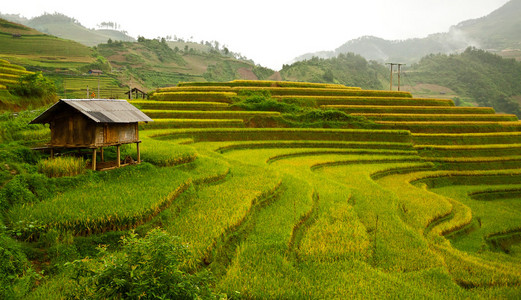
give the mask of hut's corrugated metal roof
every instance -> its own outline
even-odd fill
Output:
[[[90,119],[97,123],[123,123],[146,122],[154,121],[131,104],[124,100],[102,99],[61,99],[61,100],[32,121],[30,123],[49,123],[52,118],[53,114],[66,106],[72,107]]]

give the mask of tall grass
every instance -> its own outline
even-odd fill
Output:
[[[75,176],[86,172],[86,163],[83,158],[69,157],[55,157],[57,158],[44,160],[39,161],[37,167],[39,172],[49,177]]]

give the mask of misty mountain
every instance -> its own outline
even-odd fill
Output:
[[[309,59],[315,56],[321,58],[328,58],[335,57],[342,53],[353,53],[361,55],[367,59],[382,62],[397,61],[410,64],[431,53],[439,53],[446,54],[463,52],[468,46],[480,48],[503,54],[509,54],[514,56],[521,57],[519,50],[521,46],[521,17],[521,0],[512,0],[503,6],[485,17],[465,21],[451,27],[449,32],[432,34],[424,38],[418,38],[403,40],[387,40],[372,36],[365,36],[349,41],[332,51],[323,51],[305,54],[295,58],[293,62]]]
[[[127,35],[124,31],[120,31],[111,29],[90,29],[83,26],[80,22],[75,19],[59,13],[49,14],[44,14],[40,16],[29,19],[17,15],[0,13],[0,17],[10,21],[22,24],[35,29],[44,33],[62,38],[72,40],[88,46],[95,46],[99,44],[107,42],[109,39],[121,41],[135,41],[135,39]]]
[[[469,38],[479,41],[481,48],[486,49],[504,50],[509,48],[513,49],[517,49],[521,48],[521,0],[511,0],[502,7],[484,17],[465,21],[453,27],[455,29],[460,30],[466,34]]]

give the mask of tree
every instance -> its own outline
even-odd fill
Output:
[[[24,97],[32,97],[47,98],[55,95],[55,91],[56,91],[54,83],[50,80],[44,77],[40,71],[35,73],[24,76],[19,79],[19,84],[12,88],[13,93],[19,96]]]

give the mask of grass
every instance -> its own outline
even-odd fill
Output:
[[[241,119],[245,120],[249,119],[253,117],[275,117],[281,114],[278,112],[256,111],[200,111],[172,110],[151,110],[145,109],[141,110],[150,117],[154,119],[158,119],[165,118],[172,119],[176,118],[181,119]]]
[[[273,97],[281,101],[300,102],[304,102],[313,101],[317,106],[340,105],[361,105],[394,106],[448,106],[453,107],[454,105],[453,101],[449,99],[414,98],[394,97],[354,96],[275,96]]]
[[[497,122],[513,121],[517,121],[517,117],[515,115],[503,114],[496,114],[492,115],[486,114],[416,114],[396,114],[392,113],[386,114],[358,113],[354,113],[353,115],[363,116],[371,120],[378,121],[392,121],[396,122],[403,121],[411,122],[426,121],[436,122],[445,121],[455,121],[488,122],[494,121]]]
[[[376,121],[376,123],[382,125],[384,128],[393,129],[409,130],[413,133],[476,133],[503,132],[516,132],[521,130],[521,122],[517,121],[513,122],[491,122],[487,121],[479,122],[450,121],[428,122],[429,121],[421,122],[412,122]]]
[[[472,132],[474,133],[445,133],[441,134],[433,133],[434,134],[426,133],[413,133],[412,136],[415,144],[422,145],[476,145],[517,143],[521,143],[521,132],[501,132],[479,133]]]
[[[409,132],[397,130],[365,130],[349,129],[295,128],[266,128],[222,129],[217,128],[215,129],[195,129],[173,130],[167,130],[155,133],[154,137],[165,139],[192,138],[196,141],[232,141],[279,140],[307,140],[330,141],[366,141],[383,142],[406,143],[411,141]]]
[[[418,150],[421,155],[429,157],[468,157],[472,158],[477,157],[489,157],[512,156],[519,155],[521,148],[521,144],[504,144],[500,145],[492,144],[486,145],[426,145],[428,146],[418,145],[414,148]]]
[[[137,167],[129,167],[113,172],[105,174],[97,180],[89,181],[82,186],[70,190],[51,199],[31,205],[14,207],[10,210],[8,215],[12,228],[21,232],[22,236],[29,239],[49,230],[69,231],[78,234],[102,233],[111,230],[119,230],[136,226],[148,220],[166,207],[184,190],[191,184],[186,175],[172,168],[158,168],[145,164]]]
[[[327,105],[322,108],[336,109],[350,113],[366,113],[383,114],[387,113],[404,114],[493,114],[495,113],[494,109],[487,107],[456,107],[434,106],[399,106],[377,105]]]
[[[242,86],[249,87],[253,86],[262,87],[272,87],[313,88],[338,88],[353,89],[358,90],[361,88],[353,87],[348,87],[343,85],[337,84],[328,84],[318,83],[302,82],[280,81],[258,80],[235,80],[228,82],[180,82],[177,87],[216,87],[220,86],[227,87],[238,87]]]
[[[37,166],[39,172],[44,174],[49,177],[75,176],[81,174],[85,173],[86,169],[86,162],[82,158],[78,159],[74,157],[59,157],[49,160],[43,160],[39,162]]]
[[[194,102],[172,101],[164,101],[142,100],[133,100],[128,102],[141,109],[158,110],[169,110],[167,109],[176,110],[188,110],[209,111],[224,110],[228,109],[229,105],[225,103],[219,102]]]
[[[230,103],[232,102],[231,98],[237,94],[229,92],[175,92],[159,92],[153,93],[150,97],[151,100],[162,101],[190,101],[217,102]]]
[[[141,126],[147,129],[157,129],[164,128],[162,129],[175,128],[223,128],[244,127],[244,123],[242,119],[181,119],[183,118],[177,119],[168,118],[166,119],[157,119],[147,124]]]
[[[177,212],[177,217],[171,220],[166,228],[170,233],[179,236],[195,250],[195,256],[192,263],[197,263],[203,260],[207,263],[213,261],[212,252],[221,237],[231,232],[243,222],[255,205],[258,205],[278,189],[281,182],[276,173],[256,167],[243,165],[229,161],[231,167],[229,176],[221,184],[205,186],[197,190],[184,201],[188,205],[178,206],[172,209]]]

